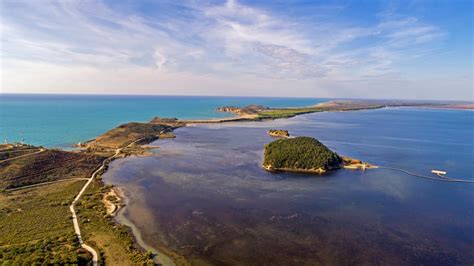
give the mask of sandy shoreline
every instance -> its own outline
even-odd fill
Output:
[[[141,232],[135,224],[126,217],[126,213],[127,209],[130,199],[126,195],[123,188],[114,185],[114,189],[119,197],[120,197],[124,206],[116,212],[115,219],[118,223],[126,226],[130,228],[132,232],[134,239],[135,243],[137,243],[141,248],[154,254],[155,255],[153,259],[154,262],[160,265],[167,266],[172,266],[176,265],[171,257],[167,256],[166,254],[159,250],[149,245],[143,240]]]

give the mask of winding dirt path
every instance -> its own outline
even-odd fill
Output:
[[[92,262],[94,266],[98,266],[98,255],[96,251],[91,247],[84,243],[83,239],[82,241],[81,233],[75,209],[75,205],[80,199],[82,195],[90,184],[94,179],[100,171],[104,169],[108,161],[116,156],[120,153],[121,149],[117,149],[114,155],[104,160],[102,164],[91,176],[78,194],[75,198],[70,206],[70,210],[72,214],[73,220],[74,229],[79,241],[79,242],[83,248],[87,250],[92,254],[93,258]]]
[[[35,152],[22,155],[11,158],[5,159],[6,160],[1,160],[0,163],[6,162],[12,160],[14,160],[20,158],[25,157],[36,154],[46,151],[46,149],[42,148],[40,150]]]
[[[91,247],[89,245],[85,244],[82,238],[78,220],[75,209],[75,204],[78,202],[85,191],[97,175],[101,171],[105,168],[108,162],[109,162],[121,152],[123,148],[119,148],[115,150],[115,154],[107,158],[103,161],[101,166],[96,170],[93,173],[86,183],[74,199],[69,208],[72,215],[74,228],[76,234],[80,244],[81,244],[81,247],[87,250],[91,253],[93,257],[92,261],[94,266],[98,266],[98,255],[96,251]],[[143,139],[138,139],[124,147],[126,148],[132,146]],[[32,154],[27,154],[30,155]]]
[[[40,186],[48,185],[62,182],[78,180],[88,180],[88,178],[81,178],[77,177],[79,178],[73,178],[63,179],[52,181],[43,182],[30,185],[23,186],[9,189],[6,189],[8,192],[20,190],[37,187]]]

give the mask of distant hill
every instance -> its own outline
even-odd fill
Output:
[[[223,112],[227,112],[235,114],[240,116],[244,116],[257,115],[261,112],[265,110],[267,110],[270,108],[260,105],[251,104],[241,108],[233,106],[226,106],[218,108],[217,110]]]
[[[94,140],[87,144],[87,147],[93,149],[113,149],[122,148],[134,142],[134,141],[149,142],[159,138],[160,133],[163,133],[172,127],[160,124],[148,123],[144,123],[130,122],[119,126],[108,131]]]

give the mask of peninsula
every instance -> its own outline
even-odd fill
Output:
[[[299,115],[318,112],[333,112],[350,111],[376,109],[390,107],[415,107],[432,108],[455,109],[474,109],[474,104],[455,104],[448,102],[435,102],[419,101],[397,100],[335,100],[317,104],[312,106],[302,107],[272,108],[259,105],[250,105],[242,107],[228,106],[218,108],[217,110],[223,112],[228,112],[236,115],[237,117],[226,119],[197,121],[200,123],[226,122],[233,121],[256,121],[272,119],[287,118],[293,117]]]

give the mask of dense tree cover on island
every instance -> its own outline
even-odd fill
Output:
[[[264,159],[263,166],[270,170],[275,169],[313,170],[321,168],[327,170],[338,168],[341,162],[341,158],[335,153],[330,150],[324,145],[315,139],[310,137],[295,137],[297,138],[280,139],[265,145]]]

